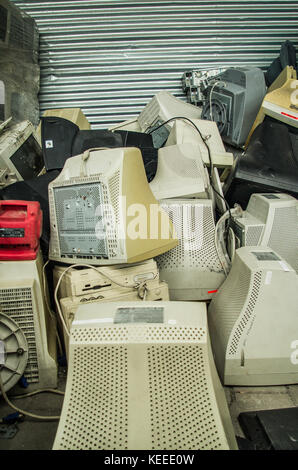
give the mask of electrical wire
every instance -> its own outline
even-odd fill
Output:
[[[41,389],[30,392],[23,394],[15,395],[10,397],[10,398],[15,399],[20,399],[29,397],[42,393],[52,393],[65,396],[65,392],[58,390],[52,389],[48,388],[50,389]]]
[[[224,84],[223,85],[225,88],[226,84],[225,82],[221,80],[217,80],[212,86],[210,91],[209,98],[210,117],[210,120],[213,121],[212,110],[212,94],[215,86],[220,84]]]
[[[215,187],[214,187],[212,175],[213,169],[213,164],[210,147],[207,142],[210,137],[209,135],[204,137],[200,130],[192,120],[186,117],[180,116],[176,116],[164,122],[155,128],[150,130],[148,133],[149,134],[168,124],[170,122],[174,120],[182,120],[186,121],[192,125],[200,135],[201,139],[205,145],[207,149],[208,156],[209,162],[209,170],[207,166],[207,169],[209,173],[210,184],[215,194],[221,198],[224,202],[226,206],[229,215],[229,219],[228,219],[224,237],[225,238],[225,242],[227,245],[228,231],[229,233],[230,221],[232,220],[232,216],[230,207],[227,201],[223,195],[219,193]],[[145,132],[150,128],[149,126]]]
[[[196,130],[199,134],[201,138],[207,149],[208,156],[210,167],[209,165],[208,173],[209,171],[210,184],[214,192],[222,199],[223,199],[229,212],[230,216],[232,219],[231,215],[230,208],[226,200],[223,195],[222,195],[214,188],[214,184],[212,182],[212,175],[213,165],[210,148],[207,142],[210,137],[211,136],[208,136],[204,137],[201,132],[200,130],[192,120],[186,117],[181,116],[177,116],[177,117],[170,118],[170,119],[159,125],[159,126],[148,132],[148,134],[150,134],[165,125],[174,120],[183,120],[189,122]],[[151,128],[149,127],[148,127],[145,132],[149,129]]]
[[[59,350],[61,356],[63,355],[63,351],[62,346],[57,327],[56,317],[48,302],[48,294],[46,290],[47,283],[45,271],[47,265],[49,264],[50,260],[47,260],[45,264],[44,263],[42,271],[43,281],[43,289],[44,297],[47,309],[53,321]]]
[[[25,411],[13,404],[8,397],[4,389],[3,380],[2,382],[1,372],[0,375],[0,390],[4,399],[9,407],[22,414],[29,417],[40,420],[51,421],[55,421],[60,419],[60,416],[43,416],[31,413],[27,411]],[[31,393],[26,395],[31,397]],[[22,396],[18,397],[22,399]],[[57,392],[61,392],[59,391],[54,391]],[[32,392],[33,395],[35,393],[33,392]]]
[[[61,274],[56,285],[54,293],[54,297],[59,317],[66,333],[69,337],[70,332],[66,324],[61,310],[60,305],[58,298],[58,292],[63,276],[71,269],[78,267],[82,267],[89,268],[94,270],[103,276],[107,278],[113,283],[123,288],[137,289],[139,297],[143,300],[146,295],[146,291],[147,289],[146,285],[146,281],[138,283],[132,284],[123,284],[117,281],[108,275],[99,268],[91,265],[81,264],[73,264],[75,265],[68,266]],[[142,289],[144,289],[144,294],[142,297]]]

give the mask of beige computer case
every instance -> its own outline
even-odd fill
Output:
[[[164,254],[157,257],[156,260],[160,275],[160,279],[168,283],[171,300],[206,300],[210,299],[214,296],[216,291],[226,278],[215,245],[215,227],[212,202],[211,200],[188,199],[169,199],[160,201],[163,208],[169,215],[175,228],[179,241],[178,246]]]
[[[47,286],[44,291],[42,271],[43,263],[41,253],[39,252],[36,260],[24,261],[0,261],[0,308],[3,313],[7,315],[18,324],[25,336],[28,344],[28,360],[24,375],[30,387],[30,391],[36,389],[57,387],[56,340],[56,321],[51,315],[47,307],[45,300],[45,296],[47,292]]]
[[[295,347],[298,337],[297,307],[298,303],[298,277],[295,271],[269,247],[257,246],[259,247],[242,247],[237,250],[230,273],[209,306],[208,313],[209,328],[216,366],[222,381],[225,385],[253,386],[282,385],[298,383],[298,370],[296,362],[292,357],[295,353]]]
[[[70,357],[66,389],[61,417],[53,446],[53,450],[157,450],[238,449],[225,397],[214,366],[208,334],[205,304],[196,302],[137,302],[113,302],[84,305],[79,308],[72,326],[70,340]]]
[[[200,148],[197,144],[189,143],[184,143],[160,148],[158,151],[158,162],[156,174],[154,178],[150,183],[150,187],[154,195],[158,200],[170,198],[188,198],[193,197],[202,199],[210,197],[210,190],[211,192],[208,170],[204,165],[201,156]]]
[[[108,302],[141,301],[169,301],[169,293],[167,284],[165,282],[151,281],[147,283],[146,292],[142,289],[139,293],[136,289],[125,288],[127,289],[119,288],[120,287],[85,295],[72,297],[68,297],[60,299],[60,305],[63,317],[69,331],[77,309],[80,305],[88,303]],[[62,326],[64,337],[66,354],[68,358],[69,338]]]
[[[62,171],[56,179],[49,184],[49,197],[51,232],[49,259],[72,264],[83,261],[89,264],[100,265],[134,263],[147,260],[172,248],[178,244],[171,221],[161,209],[148,184],[140,149],[134,148],[118,148],[103,150],[88,150],[84,154],[67,159]],[[98,226],[101,233],[97,234]]]
[[[99,268],[101,273],[91,268],[81,267],[75,267],[68,271],[62,276],[63,273],[69,266],[55,266],[53,272],[54,288],[56,286],[62,275],[58,294],[59,298],[84,295],[105,291],[117,288],[126,292],[128,287],[119,287],[118,283],[128,286],[144,282],[150,283],[151,286],[159,283],[159,272],[155,261],[151,259],[138,264],[130,265],[102,266]]]

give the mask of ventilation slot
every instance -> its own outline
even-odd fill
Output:
[[[35,332],[34,315],[32,301],[32,292],[30,288],[23,288],[15,289],[0,289],[0,307],[2,312],[14,320],[22,330],[26,338],[28,345],[28,361],[24,375],[29,384],[39,382],[38,361]]]
[[[127,349],[123,346],[109,346],[95,347],[83,346],[74,349],[73,362],[73,372],[67,380],[71,379],[69,401],[63,433],[60,439],[59,446],[60,450],[108,450],[127,449],[128,423],[128,394],[127,371]]]
[[[157,263],[160,270],[174,271],[184,269],[191,269],[210,270],[214,272],[222,272],[222,268],[216,250],[214,239],[215,228],[212,210],[212,206],[183,204],[177,202],[172,204],[174,206],[162,204],[162,208],[167,212],[174,226],[179,238],[179,244],[174,248],[156,258]]]
[[[260,287],[261,283],[262,273],[258,272],[254,274],[252,288],[250,294],[249,301],[246,309],[239,319],[237,326],[235,329],[231,343],[228,350],[228,354],[233,355],[237,353],[238,346],[244,331],[254,314],[254,310],[258,297]]]
[[[219,433],[214,411],[214,406],[210,391],[210,385],[207,380],[207,373],[203,350],[199,345],[179,346],[161,346],[156,345],[148,347],[149,384],[152,449],[176,450],[181,449],[222,449],[222,439]]]
[[[121,326],[93,328],[75,328],[72,334],[72,344],[78,343],[80,344],[89,343],[124,343],[128,342],[132,343],[151,343],[163,341],[172,342],[196,342],[206,340],[206,336],[205,329],[195,327],[179,326],[148,326],[141,324],[143,325],[126,328]]]

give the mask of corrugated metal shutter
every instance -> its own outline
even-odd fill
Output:
[[[49,108],[64,107],[81,107],[94,128],[107,128],[110,124],[128,119],[136,115],[156,92],[165,89],[177,96],[185,99],[181,87],[181,76],[184,71],[199,68],[209,68],[221,66],[252,65],[266,68],[279,53],[281,43],[287,39],[298,45],[297,33],[298,1],[190,1],[108,0],[24,1],[14,0],[16,4],[35,18],[41,34],[40,53],[41,77],[40,106],[42,111]]]

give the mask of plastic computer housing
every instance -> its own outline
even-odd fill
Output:
[[[118,283],[129,286],[138,283],[147,282],[151,284],[154,281],[159,283],[159,273],[156,262],[151,259],[140,263],[131,265],[101,266],[100,269],[101,273],[91,268],[76,266],[64,274],[59,285],[58,297],[62,298],[67,297],[84,295],[119,288],[119,285],[112,281],[113,279]],[[68,266],[55,266],[53,272],[53,278],[54,286],[56,286],[62,274]],[[123,287],[123,292],[127,291],[127,288]],[[108,277],[104,276],[105,272]]]
[[[135,148],[119,148],[106,150],[91,150],[67,160],[62,171],[56,179],[49,184],[49,198],[51,229],[51,236],[49,252],[49,259],[72,264],[81,262],[104,265],[113,264],[133,263],[149,259],[170,249],[178,244],[171,222],[160,208],[148,184],[140,149]]]
[[[138,121],[142,131],[152,129],[164,122],[174,117],[180,116],[195,119],[199,119],[201,115],[201,109],[198,107],[185,102],[178,98],[177,98],[167,91],[161,91],[153,97],[138,116]],[[170,130],[174,122],[174,121],[166,125],[168,131]]]
[[[258,246],[256,245],[268,246],[276,252],[284,259],[298,272],[298,201],[293,197],[287,194],[279,193],[270,193],[266,194],[253,194],[250,198],[246,211],[240,216],[233,218],[233,226],[234,232],[239,241],[240,246]]]
[[[229,68],[217,77],[217,81],[213,86],[210,82],[208,89],[208,97],[202,111],[202,118],[209,120],[211,116],[210,109],[210,102],[211,100],[212,115],[211,119],[218,123],[223,140],[229,144],[240,147],[244,145],[251,128],[261,105],[266,92],[266,85],[263,71],[255,67],[241,67],[237,68]]]
[[[38,142],[35,137],[35,133],[33,125],[28,121],[23,121],[19,123],[5,127],[0,133],[0,189],[17,181],[29,179],[39,175],[43,167],[42,151]]]
[[[117,130],[124,130],[136,132],[142,132],[142,130],[139,124],[137,117],[120,123],[115,124],[108,128],[108,130],[112,131]]]
[[[158,151],[158,162],[156,175],[149,185],[154,195],[158,200],[170,198],[187,198],[194,197],[204,199],[209,197],[210,185],[208,171],[204,165],[202,160],[199,146],[191,143],[186,143],[160,148]]]
[[[77,310],[80,305],[89,303],[110,302],[117,302],[138,301],[142,302],[153,301],[157,302],[162,301],[169,301],[169,292],[167,282],[153,281],[148,281],[145,300],[140,296],[137,289],[116,287],[111,289],[79,296],[67,297],[60,299],[60,304],[62,315],[68,329],[70,330],[73,319]],[[66,355],[68,360],[69,346],[69,336],[65,331],[63,325],[62,326]],[[142,295],[145,293],[142,290]]]
[[[183,73],[181,80],[182,84],[182,88],[184,92],[187,96],[188,102],[200,107],[206,99],[206,88],[208,87],[208,83],[214,81],[217,75],[227,70],[223,68],[217,68],[219,69],[199,70],[189,70]]]
[[[0,260],[31,260],[36,258],[38,251],[40,242],[40,238],[42,230],[42,212],[38,201],[7,200],[5,201],[0,201]]]
[[[223,389],[218,378],[212,356],[207,328],[206,307],[205,303],[161,302],[112,302],[108,303],[83,305],[79,307],[72,325],[70,336],[70,356],[66,389],[62,412],[53,447],[54,450],[97,450],[214,449],[238,449]]]
[[[161,201],[162,207],[169,215],[176,230],[179,241],[178,246],[164,254],[156,258],[158,269],[159,267],[160,279],[168,283],[171,300],[207,300],[212,298],[219,287],[225,279],[225,275],[215,245],[215,227],[212,200],[206,200],[190,199],[188,200],[169,199]]]
[[[203,137],[208,137],[206,142],[209,147],[213,165],[219,168],[231,167],[233,164],[233,154],[226,151],[216,123],[211,121],[196,119],[190,119],[200,131]],[[202,140],[199,133],[196,129],[190,122],[181,120],[176,120],[173,125],[166,143],[165,146],[171,146],[179,144],[188,144],[190,143],[199,146],[199,152],[205,165],[210,166],[210,162],[206,145]]]
[[[298,128],[298,114],[296,105],[297,97],[295,90],[297,89],[297,77],[295,71],[291,70],[295,78],[289,78],[278,88],[271,90],[266,94],[261,105],[258,113],[248,135],[244,146],[247,147],[252,135],[259,124],[262,123],[266,116],[268,116],[275,120],[285,123],[291,127]]]
[[[0,343],[1,347],[0,349],[1,365],[0,374],[3,387],[5,392],[11,389],[19,381],[23,374],[27,365],[28,357],[28,344],[24,332],[20,329],[18,324],[10,317],[4,314],[0,311]]]
[[[43,264],[40,251],[35,260],[17,261],[0,261],[0,307],[1,311],[15,321],[23,332],[26,338],[28,345],[28,360],[24,375],[31,390],[45,388],[52,388],[57,386],[56,340],[56,326],[54,318],[50,314],[45,299],[46,292],[47,287],[44,288],[42,272]]]
[[[60,117],[69,120],[78,126],[82,130],[87,130],[91,129],[91,125],[81,109],[79,108],[63,108],[59,109],[50,109],[46,110],[43,114],[44,117]],[[41,121],[36,130],[37,138],[41,146]]]
[[[215,361],[220,376],[224,385],[255,386],[277,385],[298,383],[298,371],[297,364],[293,357],[298,336],[297,308],[298,300],[298,278],[296,272],[269,247],[241,247],[236,252],[230,273],[209,306],[208,317],[211,340]]]

